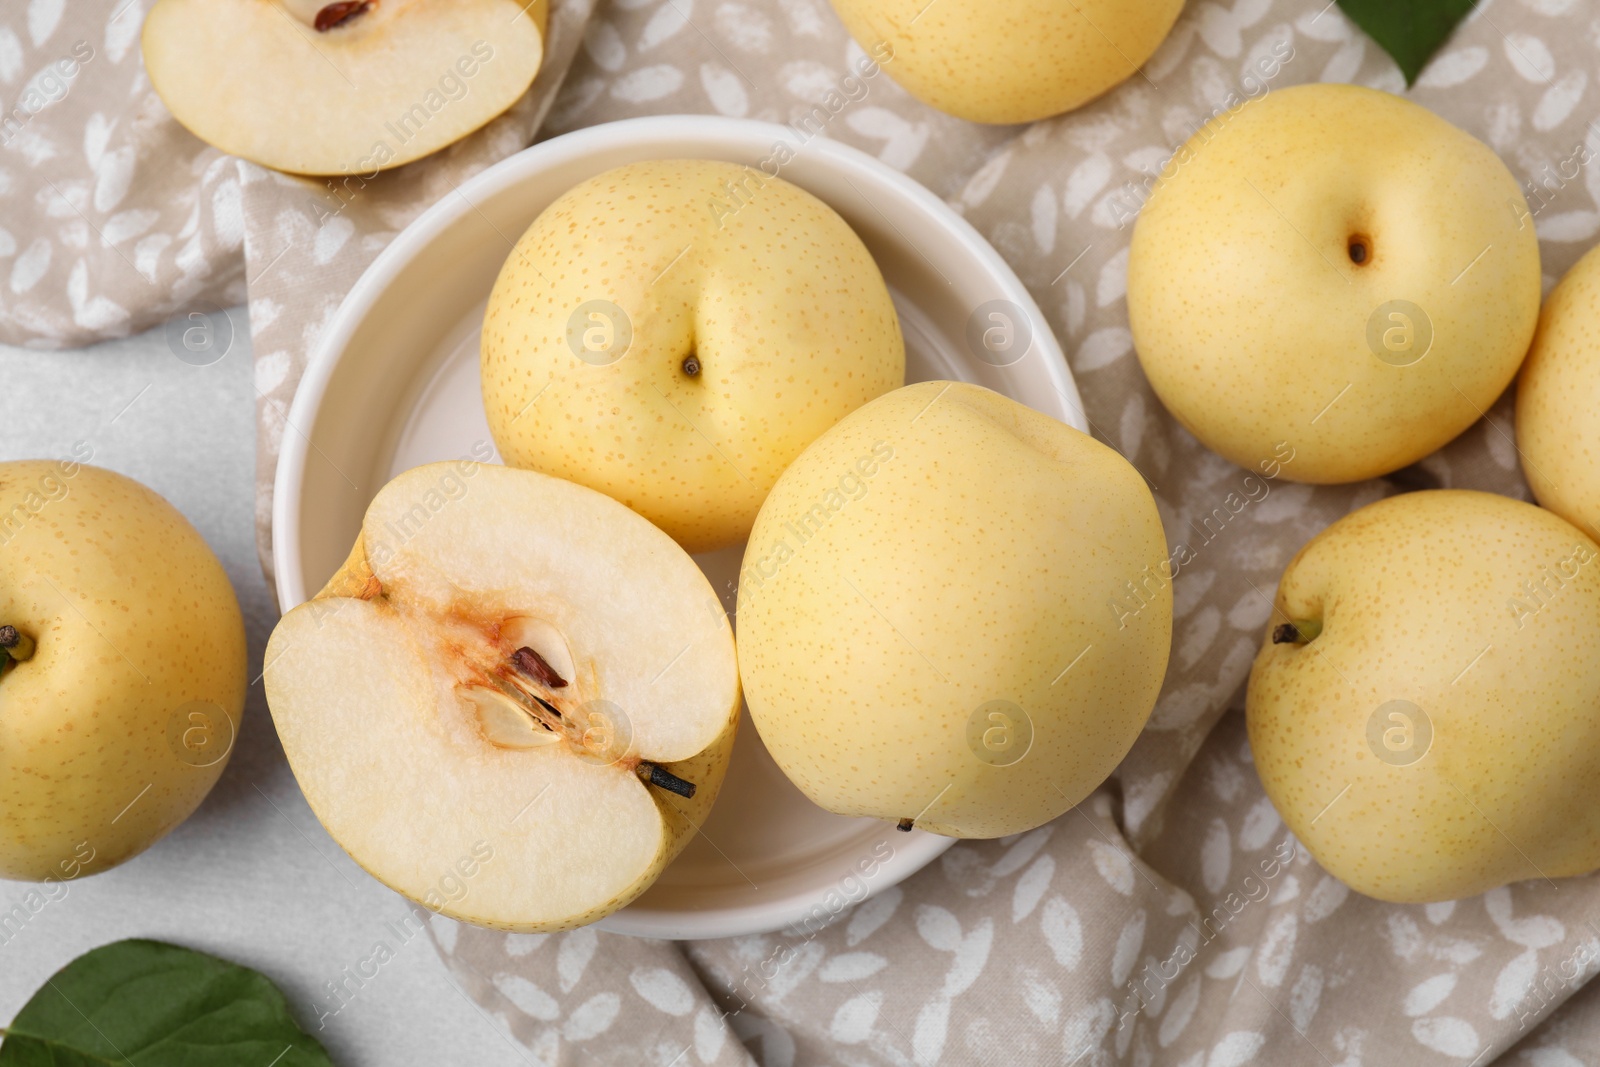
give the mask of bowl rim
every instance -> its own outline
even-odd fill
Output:
[[[488,167],[453,188],[404,227],[362,272],[333,313],[312,351],[288,409],[274,473],[271,521],[274,589],[282,613],[308,600],[300,535],[306,468],[313,445],[304,427],[312,428],[347,345],[396,279],[455,221],[479,209],[477,203],[547,169],[620,147],[669,146],[678,141],[690,141],[681,157],[665,152],[652,158],[693,158],[711,145],[740,153],[794,143],[797,133],[792,127],[751,119],[688,114],[635,117],[583,128],[532,145]],[[802,141],[795,153],[824,159],[830,168],[871,183],[907,203],[966,249],[999,290],[1026,315],[1048,378],[1066,406],[1065,422],[1086,433],[1089,429],[1079,393],[1058,340],[1026,286],[990,243],[949,204],[920,183],[864,151],[817,134]],[[611,932],[678,939],[715,938],[770,932],[800,922],[811,914],[823,893],[807,890],[744,905],[690,912],[642,907],[637,900],[597,924]],[[955,844],[955,839],[917,831],[900,836],[893,854],[872,880],[871,897],[907,878]]]

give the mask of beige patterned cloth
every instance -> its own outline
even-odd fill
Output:
[[[1069,356],[1097,436],[1125,454],[1153,483],[1171,541],[1187,541],[1197,557],[1176,580],[1174,649],[1166,686],[1146,732],[1114,778],[1074,812],[1017,839],[960,843],[922,873],[846,912],[824,930],[680,944],[639,941],[586,929],[553,936],[512,936],[437,922],[435,942],[464,987],[540,1064],[1163,1064],[1222,1067],[1250,1064],[1600,1066],[1600,986],[1582,986],[1600,967],[1600,880],[1525,883],[1448,905],[1392,906],[1355,896],[1320,870],[1282,825],[1254,776],[1238,700],[1280,570],[1301,543],[1347,510],[1402,488],[1468,486],[1527,497],[1513,445],[1509,397],[1443,452],[1382,482],[1318,489],[1278,482],[1247,492],[1243,473],[1200,447],[1160,408],[1134,358],[1124,302],[1129,233],[1150,174],[1205,118],[1234,101],[1299,81],[1350,81],[1403,92],[1397,67],[1325,0],[1199,0],[1141,74],[1080,112],[1025,128],[982,128],[931,112],[882,77],[841,108],[825,132],[908,172],[950,200],[996,245],[1035,293]],[[690,111],[790,121],[841,83],[858,54],[824,0],[599,0],[555,0],[548,63],[526,100],[465,143],[370,183],[345,204],[324,187],[230,159],[194,141],[168,117],[142,74],[135,39],[147,0],[12,0],[0,13],[0,340],[42,346],[78,345],[247,298],[260,394],[260,524],[265,559],[271,478],[287,407],[311,346],[350,284],[402,226],[472,173],[540,137],[631,115]],[[1490,143],[1529,189],[1549,286],[1587,248],[1600,228],[1596,71],[1600,26],[1590,0],[1484,0],[1409,95]],[[1199,524],[1235,492],[1250,498],[1216,533]]]

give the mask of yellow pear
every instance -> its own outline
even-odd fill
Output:
[[[352,193],[378,172],[423,157],[466,136],[506,110],[528,89],[543,59],[548,0],[451,0],[447,3],[408,0],[156,0],[142,27],[142,54],[151,84],[176,119],[199,138],[229,153],[289,173],[342,176]]]
[[[1120,455],[1082,433],[990,390],[964,383],[926,382],[891,392],[846,417],[795,460],[763,505],[744,558],[738,598],[739,667],[753,721],[777,764],[814,802],[836,813],[883,818],[954,837],[999,837],[1036,827],[1068,810],[1103,781],[1129,749],[1153,707],[1167,664],[1171,630],[1171,592],[1162,524],[1145,482]]]
[[[1207,446],[1240,466],[1254,467],[1285,441],[1296,451],[1283,476],[1315,484],[1356,481],[1392,471],[1429,455],[1481,417],[1513,378],[1534,334],[1540,296],[1539,248],[1518,183],[1490,148],[1417,104],[1383,92],[1350,85],[1310,84],[1272,91],[1212,120],[1166,165],[1137,220],[1131,244],[1127,296],[1134,343],[1151,385],[1174,416]]]
[[[268,644],[265,678],[269,705],[289,762],[312,809],[332,836],[358,863],[390,887],[436,911],[469,922],[518,931],[549,931],[591,922],[623,906],[648,887],[704,821],[726,773],[741,700],[731,628],[707,579],[689,556],[650,523],[599,492],[530,471],[460,461],[419,466],[396,477],[372,501],[350,558],[317,597],[284,615]]]
[[[1074,109],[1134,75],[1168,35],[1183,6],[1182,0],[1014,0],[1003,4],[914,0],[831,0],[836,11],[862,49],[881,59],[894,80],[923,102],[957,117],[988,123],[1029,122]]]
[[[1546,299],[1537,333],[1519,378],[1516,411],[1516,438],[1524,472],[1538,501],[1593,537],[1600,536],[1600,376],[1600,255],[1592,249],[1572,268]]]
[[[207,795],[225,766],[239,727],[247,683],[245,634],[237,600],[224,570],[196,530],[166,500],[129,478],[74,461],[0,462],[0,645],[11,645],[0,666],[0,878],[63,881],[111,867],[141,852],[188,817]]]
[[[695,553],[743,541],[767,492],[802,449],[845,414],[903,382],[905,355],[897,315],[876,264],[856,234],[831,208],[805,191],[753,168],[702,160],[638,162],[600,175],[572,189],[537,218],[508,257],[489,299],[482,340],[482,389],[491,432],[505,462],[578,482],[625,502]]]
[[[1253,666],[1247,694],[1248,726],[1255,764],[1267,793],[1290,828],[1328,871],[1362,894],[1393,902],[1433,902],[1470,896],[1518,880],[1576,875],[1600,867],[1600,668],[1591,650],[1600,622],[1600,546],[1549,511],[1499,495],[1455,489],[1407,493],[1366,506],[1329,527],[1302,548],[1282,576],[1275,602],[1275,624]]]

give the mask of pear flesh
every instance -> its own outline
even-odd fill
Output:
[[[306,799],[330,833],[367,871],[410,898],[463,921],[519,931],[555,930],[592,921],[624,905],[648,887],[704,820],[720,785],[732,746],[740,697],[731,631],[714,593],[693,560],[650,523],[596,491],[533,472],[463,462],[429,465],[401,474],[373,499],[351,558],[318,597],[286,614],[268,643],[266,685],[274,722]]]
[[[528,89],[543,59],[547,0],[525,5],[514,0],[452,0],[448,3],[399,0],[320,4],[306,0],[159,0],[147,16],[142,35],[143,57],[153,87],[177,120],[202,140],[229,153],[286,172],[311,175],[350,175],[353,181],[425,156],[462,138],[506,110]]]

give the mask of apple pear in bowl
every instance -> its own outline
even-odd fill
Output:
[[[853,412],[809,447],[781,478],[762,509],[744,557],[738,597],[740,670],[754,724],[779,767],[817,804],[839,814],[874,817],[954,837],[991,838],[1027,831],[1069,810],[1103,781],[1131,747],[1153,708],[1167,665],[1172,625],[1171,580],[1162,525],[1152,496],[1134,467],[1095,439],[988,389],[937,380],[903,387]]]
[[[1538,243],[1517,180],[1489,147],[1416,103],[1358,85],[1310,84],[1276,90],[1211,120],[1163,169],[1135,224],[1128,270],[1128,309],[1136,351],[1152,386],[1169,411],[1204,444],[1241,467],[1254,467],[1286,442],[1296,454],[1284,477],[1318,484],[1356,481],[1385,474],[1428,456],[1478,420],[1513,379],[1533,337],[1541,293]]]
[[[482,392],[493,439],[507,463],[579,482],[618,499],[659,526],[693,553],[744,541],[767,492],[800,450],[849,412],[904,382],[905,353],[898,318],[880,271],[860,239],[833,209],[798,187],[751,167],[705,159],[638,162],[600,174],[569,191],[538,216],[508,257],[489,298],[482,336]]]
[[[365,869],[401,894],[462,921],[526,933],[562,929],[599,919],[643,893],[703,822],[726,773],[741,697],[731,628],[704,574],[671,539],[638,515],[598,492],[538,473],[461,461],[425,465],[398,475],[374,497],[348,561],[316,597],[285,614],[269,641],[265,679],[269,705],[290,764],[312,809],[332,836]],[[466,892],[445,899],[436,891],[442,880],[470,871]]]
[[[342,175],[363,180],[446,147],[497,117],[526,92],[542,62],[549,0],[339,0],[158,0],[145,18],[141,48],[150,83],[177,120],[200,139],[231,154],[284,172],[319,176]]]
[[[0,878],[63,881],[107,869],[140,853],[187,818],[204,799],[226,766],[240,723],[247,683],[245,635],[239,606],[226,573],[201,536],[170,503],[131,478],[73,461],[0,462],[0,768]]]
[[[1257,772],[1279,814],[1322,866],[1356,891],[1387,902],[1418,903],[1465,898],[1514,881],[1575,875],[1600,868],[1600,668],[1591,650],[1600,621],[1600,545],[1550,511],[1500,495],[1464,490],[1426,490],[1382,500],[1346,516],[1309,541],[1289,564],[1278,587],[1272,626],[1252,669],[1247,692],[1248,729]]]

